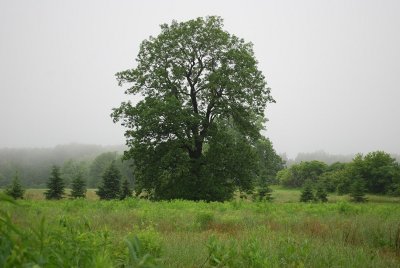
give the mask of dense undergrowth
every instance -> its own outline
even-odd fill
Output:
[[[339,200],[334,203],[272,203],[237,200],[223,203],[194,202],[178,200],[167,202],[153,202],[131,198],[123,201],[67,200],[56,201],[30,200],[0,202],[1,217],[0,234],[0,267],[400,267],[400,206],[396,203],[380,203],[354,204]]]

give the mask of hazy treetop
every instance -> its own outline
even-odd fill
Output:
[[[0,147],[44,147],[73,142],[96,144],[124,144],[123,129],[112,123],[109,113],[125,98],[114,77],[115,72],[133,67],[141,41],[160,32],[159,25],[174,20],[182,21],[206,15],[218,15],[224,18],[226,30],[253,43],[256,56],[277,102],[267,109],[267,133],[278,152],[294,157],[296,153],[323,150],[337,155],[381,150],[400,154],[400,125],[397,121],[400,113],[399,98],[400,42],[399,25],[400,1],[388,1],[322,0],[308,1],[200,1],[119,1],[63,1],[59,0],[17,1],[0,1],[0,130]]]

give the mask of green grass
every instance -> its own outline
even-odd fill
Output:
[[[122,201],[97,201],[93,190],[88,190],[88,199],[51,201],[42,200],[42,190],[27,190],[25,199],[13,204],[1,202],[0,209],[11,215],[8,222],[6,215],[0,216],[3,220],[0,224],[0,261],[6,257],[8,267],[19,267],[28,262],[28,267],[38,264],[42,267],[152,267],[159,265],[166,267],[400,267],[400,212],[399,199],[380,196],[368,196],[370,202],[363,204],[348,203],[348,196],[329,196],[330,203],[298,203],[299,191],[275,187],[273,195],[275,199],[273,203],[261,203],[248,200],[238,200],[222,203],[213,202],[209,203],[177,200],[169,202],[152,202],[145,200],[130,199]],[[145,265],[138,266],[141,260]]]

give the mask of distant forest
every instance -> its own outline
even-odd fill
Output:
[[[81,173],[89,188],[97,188],[101,180],[102,173],[114,159],[123,176],[127,178],[133,186],[134,183],[132,162],[128,161],[122,161],[121,158],[126,147],[124,145],[114,146],[87,145],[81,144],[69,144],[67,145],[59,145],[53,148],[24,148],[20,149],[6,148],[0,149],[0,189],[9,185],[17,173],[24,187],[29,188],[46,188],[46,184],[51,172],[52,166],[56,165],[60,167],[63,178],[66,182],[68,187],[71,179],[77,173]],[[336,155],[327,153],[323,151],[319,151],[311,153],[299,153],[295,159],[290,159],[285,155],[280,155],[283,159],[288,167],[303,161],[311,161],[315,160],[323,162],[329,165],[339,161],[344,163],[351,162],[355,155]],[[400,162],[400,155],[391,155],[395,158]]]
[[[329,165],[336,163],[336,162],[347,163],[352,161],[356,154],[349,154],[345,155],[339,154],[330,154],[324,151],[320,150],[320,151],[305,153],[298,153],[298,154],[294,159],[290,159],[284,154],[280,156],[286,161],[286,165],[289,166],[299,163],[307,161],[313,161],[315,160],[323,162]],[[396,162],[400,162],[400,155],[398,154],[392,154],[390,155],[398,161]]]
[[[24,148],[20,149],[8,148],[0,149],[0,189],[9,184],[17,174],[24,187],[29,188],[46,188],[46,184],[51,172],[52,166],[56,165],[60,167],[63,177],[68,187],[71,178],[77,173],[81,173],[86,181],[88,187],[96,188],[101,180],[101,175],[111,162],[115,160],[122,173],[127,179],[133,183],[133,176],[129,161],[120,161],[126,146],[107,146],[74,144],[69,144],[67,145],[60,145],[53,148]]]

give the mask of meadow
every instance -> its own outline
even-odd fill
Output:
[[[0,201],[0,266],[9,267],[400,267],[400,198],[368,195],[369,202],[361,204],[348,202],[348,196],[329,195],[329,203],[299,203],[299,190],[288,190],[276,187],[273,193],[274,199],[272,203],[238,199],[223,203],[213,202],[196,202],[179,200],[156,202],[132,198],[121,201],[98,201],[93,190],[89,190],[86,199],[51,201],[43,200],[43,190],[28,190],[25,194],[25,199],[14,202]]]

